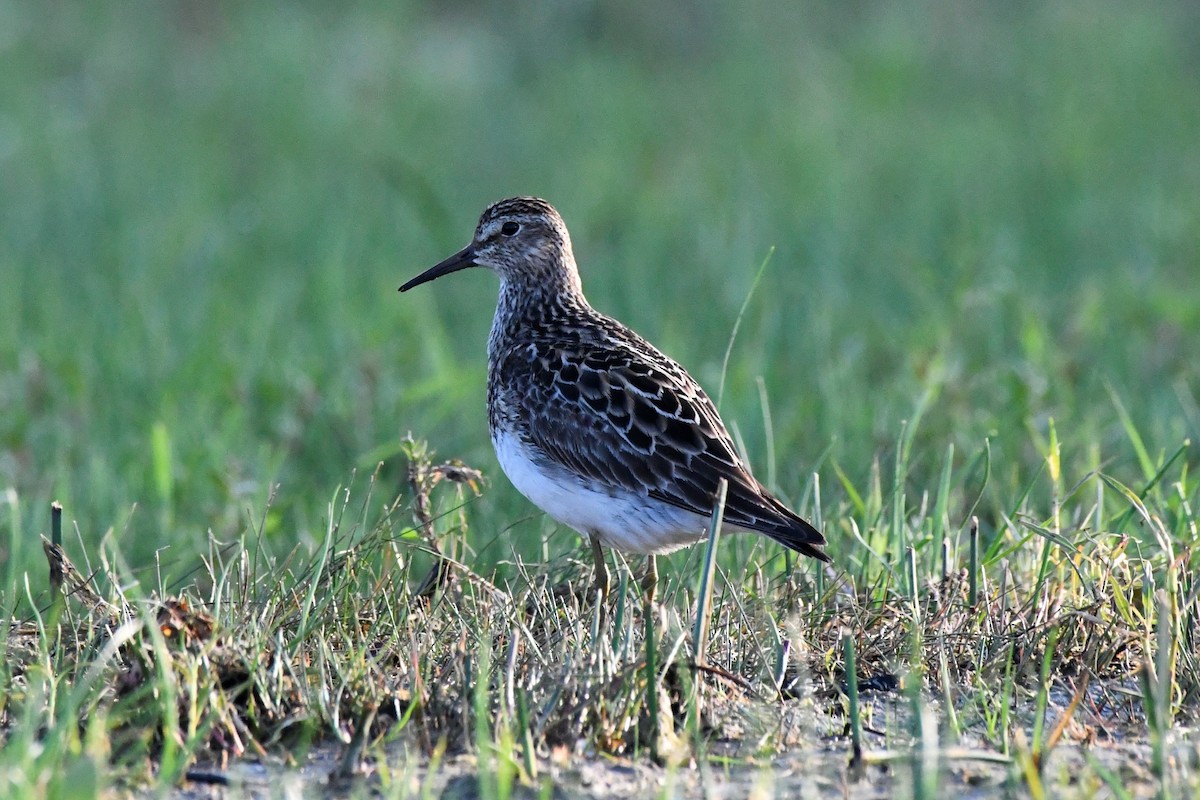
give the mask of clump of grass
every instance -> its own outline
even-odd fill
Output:
[[[63,611],[15,624],[6,632],[3,715],[5,795],[53,792],[66,781],[177,784],[199,763],[207,770],[246,756],[295,764],[318,742],[338,742],[340,778],[385,782],[408,772],[388,763],[389,743],[402,741],[416,764],[439,763],[446,755],[475,752],[481,794],[504,798],[519,784],[537,785],[554,753],[662,756],[662,732],[677,726],[690,734],[672,745],[672,762],[714,758],[708,743],[725,742],[720,758],[751,759],[796,745],[790,707],[850,691],[849,746],[857,764],[904,763],[913,771],[912,795],[932,796],[943,788],[945,766],[966,759],[1002,764],[1032,792],[1046,791],[1046,763],[1062,741],[1140,731],[1155,743],[1154,768],[1163,787],[1171,786],[1169,722],[1188,710],[1183,687],[1197,684],[1178,643],[1195,634],[1196,596],[1181,591],[1188,557],[1169,557],[1156,537],[1134,543],[1129,534],[1090,530],[1088,519],[1120,519],[1126,502],[1163,537],[1194,524],[1188,503],[1154,505],[1109,477],[1093,476],[1061,494],[1044,525],[1023,500],[961,564],[947,562],[943,540],[955,535],[926,511],[939,505],[873,500],[824,513],[841,567],[823,574],[761,561],[757,545],[745,566],[708,560],[699,592],[691,580],[667,577],[661,605],[648,616],[632,592],[632,573],[619,561],[616,595],[598,606],[584,568],[574,557],[516,565],[515,575],[502,581],[475,573],[466,560],[462,510],[478,492],[477,473],[460,464],[435,464],[428,450],[412,442],[404,499],[380,501],[377,476],[339,492],[329,511],[325,537],[311,549],[272,554],[254,531],[233,542],[210,541],[204,572],[179,591],[138,583],[110,541],[86,574],[71,568],[62,550]],[[1142,675],[1144,719],[1121,687]],[[842,703],[829,705],[826,729],[841,736]],[[1053,706],[1064,688],[1072,701],[1061,711]],[[1069,506],[1080,497],[1094,497],[1097,507]],[[903,675],[903,703],[890,687]],[[690,573],[698,554],[675,566]],[[972,581],[976,569],[999,579]]]

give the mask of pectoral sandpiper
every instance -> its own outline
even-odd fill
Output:
[[[553,518],[589,538],[596,562],[596,583],[602,594],[608,591],[608,576],[601,545],[648,555],[647,592],[652,597],[656,578],[654,556],[704,539],[720,477],[728,481],[724,520],[727,528],[759,532],[806,556],[828,562],[821,533],[789,509],[756,480],[740,458],[712,400],[680,365],[621,323],[593,309],[584,296],[567,228],[557,211],[542,199],[523,197],[498,201],[483,212],[470,245],[402,285],[400,292],[467,267],[487,267],[500,277],[499,299],[488,342],[488,422],[500,466],[518,491]]]

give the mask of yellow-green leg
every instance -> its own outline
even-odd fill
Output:
[[[602,550],[600,541],[596,535],[589,535],[590,541],[595,564],[595,586],[602,600],[607,597],[610,589],[609,575],[606,565],[604,554]]]
[[[655,599],[658,583],[658,573],[656,560],[656,556],[652,554],[647,556],[646,569],[641,584],[644,592],[645,606],[648,612],[652,610],[653,604]]]

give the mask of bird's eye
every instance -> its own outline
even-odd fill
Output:
[[[500,230],[501,233],[506,236],[514,236],[520,229],[520,225],[512,220],[503,224]]]

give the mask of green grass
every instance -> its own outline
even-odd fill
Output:
[[[827,689],[838,681],[841,625],[853,632],[859,669],[907,672],[926,686],[890,742],[865,741],[911,766],[914,797],[936,791],[953,737],[1008,756],[1030,792],[1062,739],[1053,692],[1093,681],[1074,718],[1137,692],[1159,792],[1172,785],[1172,723],[1197,715],[1196,438],[1200,431],[1200,194],[1200,83],[1194,57],[1200,19],[1187,3],[867,6],[777,3],[742,11],[677,2],[558,7],[150,3],[0,8],[0,610],[15,619],[0,677],[0,786],[16,791],[177,780],[192,759],[239,737],[248,751],[370,732],[418,739],[419,764],[442,748],[486,751],[495,797],[543,766],[553,723],[580,725],[590,748],[643,752],[636,721],[647,694],[638,662],[646,650],[637,589],[622,571],[621,601],[603,621],[551,592],[553,578],[583,575],[579,537],[550,524],[507,485],[490,452],[483,411],[484,347],[496,286],[486,273],[460,274],[400,297],[398,284],[464,244],[486,202],[524,192],[550,198],[570,225],[589,298],[677,357],[716,396],[756,472],[827,531],[837,571],[822,574],[752,537],[722,537],[711,630],[737,618],[736,631],[713,637],[708,662],[768,695],[788,664]],[[157,631],[160,602],[181,594],[238,638],[245,678],[280,706],[237,728],[248,707],[231,683],[200,699],[211,639],[179,651]],[[485,472],[483,492],[443,496],[436,520],[412,519],[407,433]],[[656,650],[666,698],[686,657],[700,547],[665,560],[660,596],[667,608]],[[64,549],[114,611],[90,611],[73,598],[56,625],[41,544],[54,498],[65,504]],[[435,702],[413,681],[469,634],[483,637],[496,695],[461,690]],[[426,575],[433,528],[459,586],[422,618],[403,586]],[[504,648],[519,625],[557,630],[538,670]],[[553,668],[590,654],[576,688],[601,706],[552,701]],[[433,716],[386,695],[371,659],[397,658],[389,676]],[[1118,787],[1111,764],[1080,767],[1097,786]],[[480,707],[512,697],[496,724],[479,726]],[[954,715],[925,719],[922,701],[951,700]],[[131,663],[146,681],[120,695]],[[371,643],[351,622],[371,619]]]

